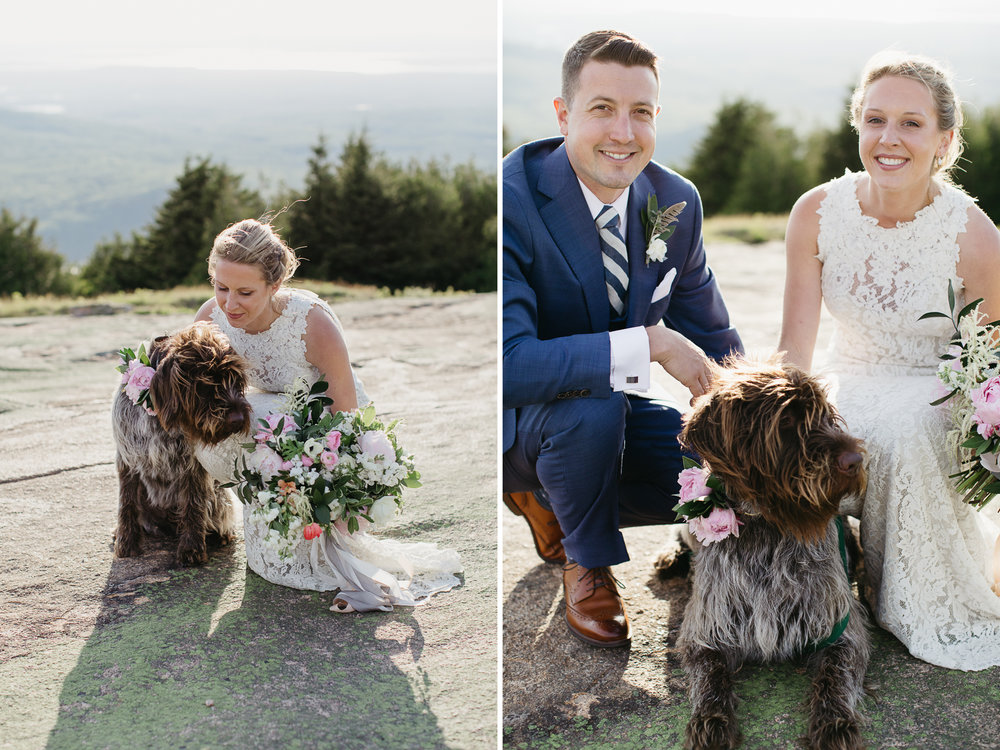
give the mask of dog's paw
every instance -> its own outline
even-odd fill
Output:
[[[692,556],[691,550],[679,544],[670,546],[659,555],[654,563],[654,567],[660,579],[665,579],[686,576],[690,571]]]
[[[114,553],[115,557],[122,558],[138,556],[140,553],[140,539],[137,535],[131,534],[126,534],[116,531],[114,538]]]
[[[179,541],[176,556],[177,561],[181,566],[203,565],[208,561],[208,557],[207,550],[204,539],[182,536]]]
[[[807,740],[809,747],[819,750],[862,750],[865,746],[862,736],[860,727],[856,721],[848,718],[839,717],[820,723],[810,723],[809,734]]]
[[[737,725],[735,717],[730,717],[719,715],[705,716],[692,716],[687,726],[685,747],[689,750],[727,750],[738,747],[742,742],[742,735]]]
[[[235,532],[231,531],[219,532],[214,532],[210,535],[209,540],[212,545],[220,547],[226,547],[232,544],[236,538]]]

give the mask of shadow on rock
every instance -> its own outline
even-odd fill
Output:
[[[146,542],[144,557],[112,561],[97,624],[61,689],[58,719],[48,738],[48,748],[109,747],[273,747],[294,745],[350,748],[443,746],[443,736],[426,698],[428,680],[419,663],[425,639],[409,611],[343,615],[330,612],[333,594],[301,591],[270,584],[244,568],[245,558],[232,547],[214,553],[206,567],[174,570],[170,542]],[[399,660],[412,675],[403,672],[394,660]]]

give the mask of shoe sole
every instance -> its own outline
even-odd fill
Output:
[[[614,648],[629,645],[631,640],[630,636],[624,639],[617,641],[602,641],[588,637],[575,630],[569,622],[568,617],[564,617],[567,627],[572,635],[589,645],[600,648]]]

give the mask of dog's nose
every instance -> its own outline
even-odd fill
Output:
[[[838,466],[841,472],[848,474],[852,474],[856,472],[861,465],[863,459],[860,453],[854,452],[845,452],[840,455],[838,459]]]
[[[233,430],[238,432],[243,430],[245,428],[246,418],[244,414],[240,411],[233,411],[228,415],[227,420],[228,424]]]

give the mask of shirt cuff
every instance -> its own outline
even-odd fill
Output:
[[[609,332],[611,356],[611,390],[616,391],[632,390],[639,391],[648,391],[650,386],[650,364],[649,339],[643,327],[634,327]]]

